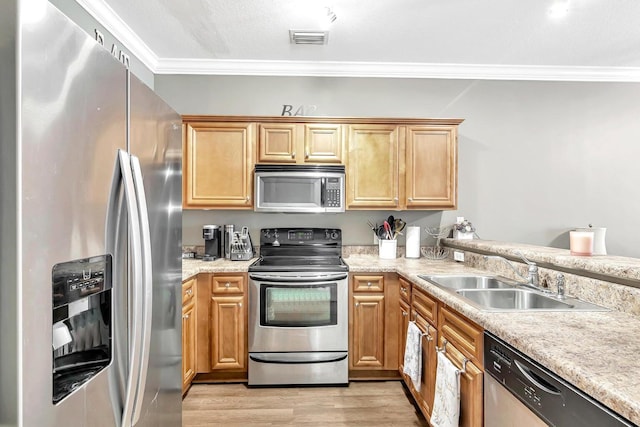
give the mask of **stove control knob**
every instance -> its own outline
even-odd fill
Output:
[[[337,230],[333,230],[331,233],[330,237],[332,240],[336,240],[338,238],[338,234]]]

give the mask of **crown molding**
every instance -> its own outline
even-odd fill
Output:
[[[155,73],[159,63],[159,58],[129,26],[115,13],[111,7],[102,0],[74,0],[84,9],[98,22],[117,39],[122,43],[124,47],[150,70]]]
[[[607,82],[640,82],[640,67],[595,67],[462,64],[396,63],[373,62],[286,61],[231,60],[185,59],[159,58],[117,14],[102,0],[75,0],[82,7],[102,25],[148,68],[155,74],[210,75],[269,76],[357,77],[397,78],[471,79],[476,80],[520,80],[543,81]]]
[[[160,59],[155,74],[238,75],[249,76],[290,76],[412,78],[463,79],[502,80],[566,81],[587,82],[640,82],[640,68],[604,67],[572,67],[457,64],[397,63],[369,62],[340,62],[217,60],[177,59]]]

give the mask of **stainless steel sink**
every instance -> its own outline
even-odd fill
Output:
[[[511,289],[518,283],[498,276],[470,275],[417,275],[422,279],[426,280],[434,285],[454,290],[467,289],[489,289],[504,288]]]
[[[572,309],[573,305],[554,298],[545,296],[537,292],[523,289],[511,289],[489,290],[466,289],[457,291],[458,294],[468,299],[485,308],[503,310],[527,310]]]
[[[490,311],[609,311],[609,309],[570,297],[559,299],[553,294],[547,294],[540,291],[530,289],[516,281],[498,276],[465,274],[467,275],[418,275],[418,277],[447,291],[464,298],[466,302],[481,310]]]

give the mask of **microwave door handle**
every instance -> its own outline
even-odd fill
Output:
[[[321,207],[325,207],[326,205],[326,199],[325,201],[326,195],[326,179],[327,178],[323,177],[321,179],[321,192],[320,190],[321,196]]]

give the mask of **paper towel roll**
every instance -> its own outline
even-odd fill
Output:
[[[405,258],[420,258],[420,227],[416,226],[407,226],[406,229],[406,239]]]

